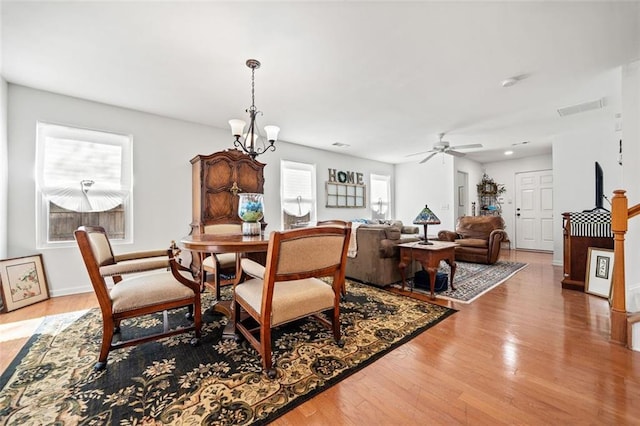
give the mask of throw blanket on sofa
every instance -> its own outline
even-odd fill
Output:
[[[359,222],[353,222],[351,223],[352,229],[350,237],[348,251],[347,256],[350,257],[355,258],[357,254],[357,228],[363,223]]]

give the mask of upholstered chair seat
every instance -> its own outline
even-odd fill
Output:
[[[486,249],[488,246],[488,239],[465,238],[461,239],[455,239],[456,243],[462,246],[471,247],[475,247],[482,248]]]
[[[235,268],[236,262],[236,253],[219,253],[214,256],[210,256],[205,258],[202,263],[203,268],[207,271],[214,272],[217,265],[215,264],[216,258],[221,269]]]
[[[310,312],[320,312],[333,308],[334,300],[334,293],[332,287],[325,282],[315,278],[307,278],[309,279],[275,283],[271,309],[271,328],[309,315]],[[263,289],[263,279],[251,279],[236,286],[236,295],[244,299],[250,307],[260,315]]]
[[[140,275],[126,280],[113,287],[109,293],[112,303],[112,309],[113,313],[119,313],[136,309],[144,308],[162,303],[186,299],[193,296],[193,290],[177,281],[170,271]],[[152,286],[154,291],[148,291]]]

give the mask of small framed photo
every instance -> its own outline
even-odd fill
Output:
[[[611,286],[614,258],[614,250],[589,247],[587,260],[585,290],[588,293],[609,299],[611,292]]]
[[[43,265],[42,254],[36,255],[4,260],[0,260],[0,281],[2,301],[2,312],[8,312],[48,299],[49,295],[48,287]]]

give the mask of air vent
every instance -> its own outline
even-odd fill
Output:
[[[558,114],[562,117],[569,115],[585,112],[591,110],[603,108],[605,105],[604,98],[600,99],[583,103],[558,109]]]

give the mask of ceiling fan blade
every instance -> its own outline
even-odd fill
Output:
[[[450,150],[444,151],[448,154],[458,157],[463,157],[467,155],[464,153],[449,149]]]
[[[465,145],[451,146],[450,149],[466,149],[477,148],[481,148],[484,146],[481,144],[467,144],[469,145]]]
[[[430,159],[437,154],[438,154],[438,152],[434,152],[419,162],[419,164],[423,164],[424,163]]]
[[[429,151],[425,151],[409,154],[404,156],[406,157],[410,157],[418,155],[422,155],[428,153],[433,152],[433,150],[427,150]]]

